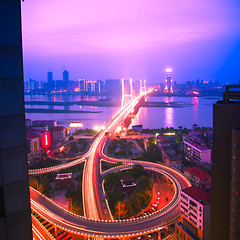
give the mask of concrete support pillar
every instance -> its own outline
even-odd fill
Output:
[[[161,230],[158,230],[158,240],[161,240]]]

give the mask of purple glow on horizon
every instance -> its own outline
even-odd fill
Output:
[[[156,0],[144,1],[130,0],[114,1],[104,0],[100,1],[94,0],[85,1],[75,0],[66,1],[60,0],[34,0],[22,2],[23,39],[25,76],[41,80],[46,80],[46,73],[50,70],[54,72],[54,79],[61,79],[62,70],[64,66],[69,70],[71,79],[75,80],[81,77],[92,79],[120,78],[125,77],[146,78],[154,82],[164,79],[165,69],[170,65],[174,70],[174,80],[180,81],[193,80],[197,78],[216,79],[224,80],[234,70],[235,78],[240,78],[240,73],[235,66],[237,59],[232,53],[234,48],[239,49],[240,30],[240,3],[235,0],[224,1],[220,0],[206,1],[192,1],[182,0],[162,1]]]

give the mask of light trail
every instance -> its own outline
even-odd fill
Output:
[[[80,158],[69,163],[53,167],[43,169],[31,170],[30,174],[39,174],[58,170],[73,166],[81,162],[85,161],[83,173],[82,189],[84,213],[85,217],[79,216],[70,212],[30,187],[31,201],[31,205],[32,209],[45,219],[59,228],[72,233],[90,237],[113,238],[136,236],[159,230],[177,219],[179,215],[180,207],[180,190],[191,185],[184,175],[179,171],[161,164],[148,162],[109,158],[104,153],[107,137],[104,135],[108,132],[112,134],[124,121],[134,108],[144,96],[146,94],[142,94],[124,108],[121,108],[120,110],[107,125],[104,130],[100,131],[94,140],[88,152]],[[147,216],[134,219],[118,220],[112,220],[109,213],[109,220],[106,220],[107,216],[102,213],[102,206],[108,209],[105,201],[100,202],[99,189],[103,186],[99,182],[100,171],[99,166],[99,158],[107,159],[114,162],[121,161],[130,165],[138,163],[147,169],[161,173],[171,179],[175,187],[175,193],[174,197],[166,207],[155,213]],[[123,168],[124,166],[120,166],[119,169]]]

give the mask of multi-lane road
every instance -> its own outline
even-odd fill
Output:
[[[180,190],[191,185],[182,173],[174,169],[161,164],[146,162],[108,158],[105,154],[103,150],[107,139],[106,135],[111,134],[121,125],[126,118],[133,110],[136,105],[145,97],[143,93],[116,114],[108,124],[95,138],[91,145],[90,150],[80,158],[69,163],[43,169],[30,170],[29,175],[40,174],[55,171],[76,165],[85,160],[83,175],[82,188],[84,212],[85,217],[81,217],[71,213],[38,192],[34,189],[30,189],[31,199],[31,208],[44,218],[58,227],[64,230],[77,234],[99,237],[109,237],[134,236],[158,230],[172,222],[179,216]],[[100,189],[102,185],[100,179],[100,158],[104,158],[113,161],[127,161],[131,164],[140,163],[144,168],[164,174],[171,179],[175,187],[175,193],[174,197],[168,205],[164,209],[146,217],[132,220],[112,221],[110,213],[103,212],[103,209],[108,209],[107,202],[103,201]],[[127,166],[120,166],[119,170],[123,169]]]

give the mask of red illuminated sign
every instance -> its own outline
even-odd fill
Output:
[[[51,145],[51,139],[50,132],[44,132],[46,133],[42,133],[42,147],[46,149],[50,147]]]

